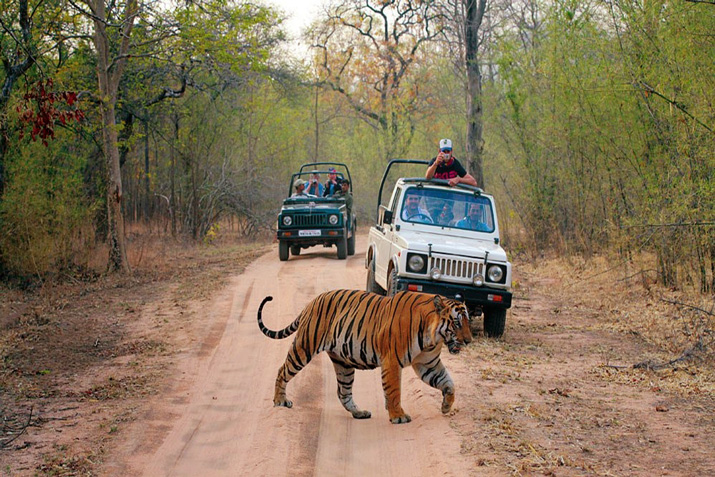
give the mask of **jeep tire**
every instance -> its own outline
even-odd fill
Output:
[[[506,319],[507,310],[504,308],[496,308],[488,307],[490,308],[485,308],[483,313],[484,333],[487,337],[494,338],[501,338],[504,332]]]
[[[298,245],[293,245],[291,246],[290,247],[290,251],[293,256],[297,256],[300,255],[301,251],[301,247]]]
[[[391,297],[395,295],[397,291],[397,271],[393,268],[390,272],[388,278],[386,296]]]
[[[368,267],[366,287],[367,292],[375,293],[384,296],[385,292],[375,280],[375,271],[374,269],[375,265],[374,260],[371,261]]]
[[[279,241],[279,257],[280,261],[287,261],[289,257],[289,246],[287,242],[283,241]]]
[[[342,260],[347,258],[347,241],[345,237],[344,236],[340,238],[336,244],[337,248],[337,257]]]
[[[355,254],[355,240],[356,242],[355,235],[355,230],[353,229],[351,237],[347,240],[347,253],[350,257],[351,256]]]

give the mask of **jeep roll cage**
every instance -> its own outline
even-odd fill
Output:
[[[345,178],[345,173],[350,183],[350,192],[353,193],[353,183],[349,169],[346,164],[335,162],[315,162],[313,163],[306,163],[302,165],[297,173],[292,174],[289,186],[288,197],[289,199],[293,192],[293,185],[296,179],[302,176],[309,175],[314,173],[323,174],[328,174],[335,173],[341,179]],[[343,168],[344,172],[342,170],[334,172],[329,171],[328,168],[318,169],[318,166],[339,166]],[[305,170],[309,168],[311,170]]]
[[[393,165],[398,164],[419,164],[427,166],[429,165],[429,161],[424,160],[406,159],[394,159],[389,161],[382,178],[378,194],[378,199],[376,209],[376,218],[375,222],[379,224],[380,218],[380,207],[382,203],[382,195],[385,183],[387,179],[389,172]],[[449,181],[444,179],[427,179],[423,177],[415,177],[411,178],[401,178],[404,182],[413,183],[422,184],[428,184],[445,186],[449,187]],[[481,195],[484,191],[480,188],[465,184],[457,184],[456,187],[471,191],[477,196]]]

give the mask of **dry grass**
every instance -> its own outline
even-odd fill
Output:
[[[169,338],[156,329],[156,335],[135,334],[138,321],[157,316],[156,308],[166,299],[178,310],[162,319],[182,321],[164,323],[174,329],[184,328],[190,318],[184,311],[191,300],[205,300],[216,290],[223,286],[227,277],[238,273],[259,255],[267,251],[268,242],[243,242],[228,236],[220,237],[211,245],[171,240],[164,237],[133,235],[129,247],[129,258],[133,271],[129,276],[87,273],[54,277],[28,289],[0,288],[0,421],[8,423],[0,439],[0,475],[91,475],[94,464],[100,460],[101,441],[81,442],[61,439],[77,433],[94,432],[107,436],[113,434],[126,419],[133,420],[132,403],[156,392],[166,364],[174,351]],[[31,448],[25,444],[27,424],[33,435]],[[45,434],[41,431],[51,425],[63,430]],[[115,414],[92,424],[109,410]]]
[[[624,388],[647,392],[664,401],[661,411],[666,412],[671,396],[681,396],[680,412],[709,410],[707,398],[714,395],[713,344],[712,298],[689,292],[664,289],[647,278],[648,261],[613,268],[613,260],[598,257],[588,261],[556,259],[517,264],[516,300],[504,340],[476,339],[460,356],[474,385],[460,388],[461,415],[469,419],[459,430],[464,436],[462,453],[475,456],[475,465],[495,475],[623,475],[662,453],[648,440],[656,428],[601,399],[601,389],[614,387],[625,396]],[[133,235],[130,250],[133,276],[98,276],[48,283],[32,292],[0,289],[0,316],[6,317],[0,329],[0,393],[3,418],[20,428],[33,408],[33,432],[40,433],[53,424],[65,433],[50,433],[44,448],[24,449],[19,438],[0,454],[0,469],[20,469],[18,475],[90,475],[102,457],[103,440],[120,434],[123,426],[134,418],[133,407],[148,395],[162,391],[158,385],[175,348],[163,332],[190,326],[189,300],[207,301],[229,276],[237,273],[258,254],[268,250],[266,244],[242,243],[230,237],[219,237],[210,245],[196,245],[144,235]],[[136,334],[131,323],[150,318],[155,335]],[[76,441],[62,441],[62,437],[81,434],[104,436],[81,445]],[[642,457],[640,463],[617,460],[613,448]],[[59,426],[88,421],[86,430]],[[682,357],[689,348],[695,351],[669,366],[657,366]],[[159,313],[168,303],[176,312]],[[686,462],[688,452],[683,450],[680,462]]]

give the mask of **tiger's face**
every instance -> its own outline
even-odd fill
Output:
[[[436,298],[435,304],[440,315],[443,321],[443,327],[444,331],[442,335],[450,353],[457,354],[461,351],[462,346],[471,343],[473,339],[469,322],[469,314],[466,305],[460,301],[449,299],[442,297],[438,297],[441,303],[438,306]]]

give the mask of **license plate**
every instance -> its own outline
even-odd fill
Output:
[[[322,231],[318,230],[299,230],[299,236],[301,237],[305,237],[320,236]]]

